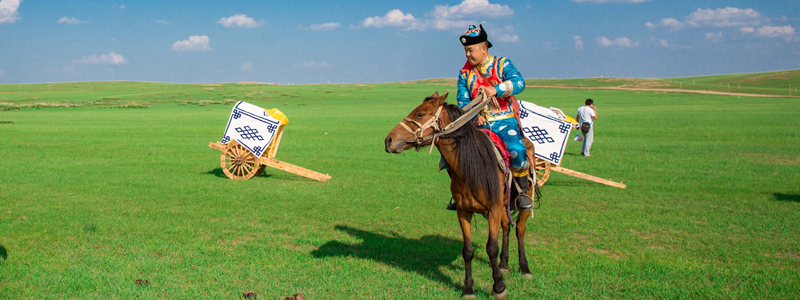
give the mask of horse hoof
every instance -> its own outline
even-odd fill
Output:
[[[529,279],[533,279],[533,275],[530,273],[525,273],[523,274],[524,278]]]
[[[462,294],[462,298],[465,299],[474,299],[476,297],[475,294]]]
[[[507,295],[507,289],[502,292],[503,293],[497,294],[495,294],[494,297],[495,300],[501,300],[506,299]]]

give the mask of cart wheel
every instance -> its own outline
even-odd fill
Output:
[[[235,180],[244,180],[249,179],[256,175],[256,174],[260,168],[259,158],[256,157],[245,148],[235,141],[232,141],[226,144],[227,149],[221,156],[220,161],[223,171],[228,178]]]
[[[551,167],[550,163],[539,158],[535,156],[535,152],[534,146],[528,139],[524,139],[524,144],[525,142],[529,162],[533,162],[533,166],[535,171],[536,182],[539,186],[543,186],[548,179],[549,179]]]
[[[534,167],[535,171],[538,185],[541,186],[545,184],[549,178],[551,170],[551,164],[548,162],[541,159],[537,157],[535,159],[535,163]]]

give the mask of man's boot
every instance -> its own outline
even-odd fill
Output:
[[[514,177],[514,179],[517,184],[522,192],[516,192],[516,187],[512,187],[512,196],[515,196],[515,202],[517,210],[521,212],[524,211],[529,211],[533,209],[533,203],[528,199],[527,192],[529,185],[528,180],[526,175],[522,177]]]
[[[448,204],[446,208],[447,210],[456,211],[457,209],[455,202],[453,202],[451,198],[451,201],[449,204]]]

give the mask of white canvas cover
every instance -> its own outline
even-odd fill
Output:
[[[529,102],[519,101],[520,107],[519,115],[524,136],[533,143],[536,156],[555,165],[559,165],[562,158],[572,125],[570,122],[562,121],[557,113],[548,108],[542,107]]]
[[[236,141],[247,149],[257,157],[260,157],[264,152],[280,126],[280,122],[268,115],[266,111],[262,108],[239,100],[233,108],[221,142],[225,144],[232,140]]]

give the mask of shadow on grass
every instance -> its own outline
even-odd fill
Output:
[[[800,202],[800,195],[795,195],[779,193],[774,193],[773,195],[777,201],[783,201]]]
[[[441,268],[445,267],[453,270],[458,269],[451,264],[461,256],[462,241],[438,235],[427,235],[415,240],[396,235],[389,236],[352,228],[347,226],[337,225],[335,228],[363,241],[359,244],[348,244],[337,241],[330,241],[311,253],[316,258],[346,256],[372,260],[407,271],[413,272],[457,289],[463,289],[462,285],[454,283],[448,276],[442,273]]]
[[[214,175],[217,177],[222,178],[228,178],[225,174],[222,168],[216,168],[212,170],[205,173],[205,174]],[[258,176],[254,176],[254,178],[257,177],[270,177],[271,175],[264,172]]]
[[[3,258],[0,261],[1,264],[5,259],[6,261],[8,256],[6,248],[2,245],[0,245],[0,258]]]
[[[548,180],[543,187],[544,188],[550,186],[574,187],[584,187],[593,186],[597,185],[598,186],[602,184],[584,180],[576,181],[561,181],[549,179]],[[544,193],[544,189],[542,190]]]

